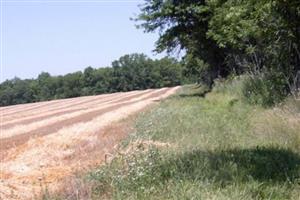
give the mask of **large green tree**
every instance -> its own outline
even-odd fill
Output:
[[[285,1],[285,0],[230,0],[217,0],[215,1],[209,1],[213,14],[209,24],[209,29],[208,36],[216,41],[218,45],[227,51],[227,59],[230,65],[238,69],[250,71],[255,76],[263,74],[267,74],[272,79],[272,83],[277,92],[281,90],[294,92],[299,88],[300,68],[300,1],[294,0]]]
[[[200,79],[205,80],[208,84],[212,85],[212,80],[218,76],[225,76],[228,72],[224,65],[225,57],[225,53],[212,38],[208,38],[207,34],[209,27],[209,22],[213,14],[206,0],[146,0],[145,4],[141,5],[141,12],[135,20],[138,22],[137,27],[141,28],[146,32],[152,32],[159,31],[160,36],[156,43],[156,51],[160,52],[164,51],[171,52],[182,50],[186,51],[185,61],[189,68],[195,68],[191,71],[205,72],[198,74]],[[204,61],[200,63],[198,60]]]
[[[246,72],[255,77],[260,77],[270,83],[269,89],[282,92],[283,95],[292,92],[297,93],[300,83],[300,0],[146,0],[140,9],[141,12],[136,19],[139,28],[142,28],[146,32],[153,32],[158,31],[160,35],[156,43],[156,51],[161,52],[165,50],[169,52],[180,50],[185,50],[186,54],[183,60],[186,67],[185,73],[197,76],[201,80],[205,80],[210,86],[213,79],[219,76],[224,77],[230,73],[240,74]]]

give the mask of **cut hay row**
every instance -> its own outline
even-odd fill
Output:
[[[0,107],[0,111],[6,112],[13,111],[11,110],[22,108],[22,109],[30,107],[38,104],[42,104],[49,103],[50,101],[42,101],[40,102],[36,102],[21,104],[16,105],[12,105]],[[53,101],[58,101],[56,100],[51,100],[51,103]]]
[[[104,98],[100,98],[100,97],[89,100],[78,102],[66,104],[63,106],[58,107],[60,108],[49,108],[44,110],[38,111],[36,111],[32,113],[23,113],[19,116],[13,119],[7,121],[3,120],[2,127],[4,129],[6,129],[15,126],[15,125],[28,124],[35,121],[39,121],[51,117],[74,112],[79,111],[85,109],[89,109],[98,107],[101,105],[116,102],[123,100],[130,99],[128,98],[133,97],[144,93],[147,91],[145,91],[137,93],[138,92],[132,92],[120,94],[116,95],[118,96],[111,95],[113,96],[107,96]]]
[[[16,148],[9,150],[8,154],[15,158],[2,163],[2,169],[1,173],[10,174],[10,176],[0,183],[0,192],[2,189],[1,197],[5,199],[9,195],[12,193],[17,195],[16,199],[30,199],[34,198],[32,190],[33,186],[32,183],[34,182],[38,183],[41,178],[51,185],[53,185],[53,181],[57,181],[67,175],[69,175],[77,169],[86,167],[87,164],[84,159],[76,159],[78,154],[76,150],[82,143],[87,142],[92,145],[103,146],[103,155],[99,155],[97,159],[102,158],[104,153],[108,151],[107,146],[103,142],[110,143],[97,138],[97,136],[101,135],[101,129],[104,127],[127,117],[133,113],[135,113],[153,103],[154,99],[167,97],[162,92],[167,92],[169,95],[174,92],[178,88],[174,88],[161,91],[158,95],[157,93],[142,101],[138,101],[126,106],[121,107],[115,110],[107,112],[87,122],[76,123],[71,126],[65,127],[54,133],[40,138],[33,138],[28,142],[26,146],[20,146],[21,149]],[[10,189],[13,191],[8,192],[6,191]],[[86,157],[89,157],[89,153]]]
[[[27,113],[29,115],[33,115],[36,113],[40,113],[45,109],[60,107],[60,106],[65,105],[71,104],[76,100],[70,100],[68,101],[64,100],[59,101],[61,102],[55,101],[57,102],[52,102],[48,104],[43,104],[37,103],[29,108],[25,109],[20,109],[14,110],[14,112],[7,113],[2,115],[2,120],[6,122],[10,120],[13,120],[17,118],[22,117]]]
[[[75,103],[66,103],[53,107],[47,107],[43,109],[39,109],[28,112],[22,112],[14,117],[6,118],[3,119],[2,128],[6,129],[7,128],[12,126],[16,124],[23,124],[31,122],[31,120],[39,120],[44,119],[48,116],[58,115],[78,110],[83,109],[94,107],[102,104],[103,103],[119,100],[128,96],[136,94],[136,92],[130,92],[128,93],[124,93],[116,95],[109,95],[102,97],[101,95],[96,97],[97,98],[84,99],[86,100],[78,99],[80,100],[73,102]]]
[[[2,112],[2,116],[4,116],[16,114],[23,111],[29,111],[35,109],[37,109],[42,107],[53,106],[64,102],[64,103],[76,101],[76,99],[74,98],[69,98],[67,99],[58,100],[54,100],[43,102],[39,102],[27,104],[22,104],[14,106],[9,110],[5,112]],[[84,98],[86,98],[85,96]]]
[[[95,104],[99,104],[110,101],[113,99],[119,98],[123,98],[130,94],[119,94],[116,98],[114,95],[108,96],[103,97],[99,96],[92,98],[82,100],[81,98],[76,101],[73,103],[61,103],[60,105],[42,108],[41,109],[37,109],[30,111],[20,112],[20,113],[13,116],[8,117],[4,118],[3,119],[2,127],[5,128],[12,125],[22,123],[26,123],[27,120],[36,119],[41,119],[45,117],[50,116],[53,114],[59,115],[61,113],[67,112],[71,110],[78,110],[86,108],[91,106],[95,106]]]
[[[66,107],[70,107],[80,105],[84,103],[88,103],[93,101],[97,101],[102,99],[104,100],[125,95],[130,95],[128,94],[137,93],[141,91],[132,91],[130,92],[124,92],[109,94],[100,95],[94,96],[84,97],[80,97],[74,98],[74,100],[70,102],[64,102],[62,101],[64,100],[59,100],[63,102],[60,103],[57,103],[54,105],[43,106],[38,108],[39,109],[32,108],[32,109],[19,112],[17,112],[13,115],[10,115],[6,117],[3,117],[2,121],[7,121],[21,116],[23,117],[30,114],[30,115],[34,115],[38,114],[42,112],[48,112],[48,111],[64,109]]]
[[[0,146],[0,150],[6,150],[22,144],[26,142],[32,137],[39,137],[54,133],[55,132],[64,127],[70,126],[77,123],[89,121],[95,118],[104,113],[118,109],[118,108],[126,106],[131,104],[135,102],[129,101],[131,102],[126,102],[115,105],[108,106],[105,108],[95,111],[89,113],[83,114],[79,117],[72,118],[60,121],[55,123],[50,126],[45,126],[26,133],[21,134],[17,135],[7,138],[0,139],[0,141],[4,145]],[[156,93],[149,96],[148,98],[152,98],[162,94],[165,93],[165,90],[161,90]],[[5,157],[5,154],[1,154],[0,152],[0,156]],[[138,101],[137,99],[134,101]]]
[[[38,129],[49,126],[52,126],[60,122],[62,123],[62,125],[66,123],[65,121],[71,119],[79,117],[82,115],[92,116],[101,114],[101,113],[105,108],[109,108],[120,105],[123,103],[129,103],[147,98],[152,94],[158,93],[159,92],[164,90],[166,89],[159,89],[161,90],[156,90],[148,92],[145,94],[139,94],[139,96],[134,98],[130,98],[129,100],[117,101],[112,103],[108,103],[97,107],[84,110],[80,110],[76,112],[64,114],[57,116],[50,117],[43,120],[37,121],[38,122],[35,121],[31,123],[22,125],[17,125],[11,128],[6,129],[2,129],[2,133],[0,137],[1,139],[6,138],[12,137],[12,136],[31,132],[31,131],[35,130],[39,131]],[[43,131],[47,131],[45,130],[43,129]]]
[[[26,109],[18,108],[12,112],[7,113],[4,115],[2,116],[9,116],[13,117],[15,115],[19,115],[19,113],[27,112],[31,112],[37,110],[48,108],[48,109],[50,108],[59,107],[66,104],[71,104],[78,101],[84,101],[92,99],[99,98],[98,96],[90,96],[86,97],[81,97],[66,99],[57,100],[53,100],[48,102],[36,103]],[[102,95],[105,96],[109,96],[107,95]]]
[[[125,92],[116,92],[118,93],[103,94],[95,96],[96,95],[92,96],[76,97],[64,99],[60,99],[47,101],[33,103],[29,103],[25,104],[15,105],[4,107],[3,107],[0,109],[3,116],[17,113],[21,111],[28,111],[33,110],[39,108],[47,107],[49,106],[53,106],[57,104],[69,102],[68,103],[74,102],[78,100],[91,99],[101,97],[99,96],[104,97],[112,95],[118,95],[123,93]]]
[[[3,115],[7,115],[16,113],[24,110],[30,110],[36,108],[42,107],[43,106],[47,106],[52,104],[54,105],[61,102],[70,102],[76,100],[76,98],[65,98],[67,99],[62,99],[46,101],[31,103],[23,104],[8,106],[9,108],[7,111],[6,109],[4,113],[3,111]],[[83,98],[89,98],[87,97],[80,97]],[[6,107],[2,108],[5,109]]]

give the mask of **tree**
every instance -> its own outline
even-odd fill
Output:
[[[214,1],[210,4],[214,14],[210,21],[210,29],[208,33],[209,37],[215,40],[220,47],[227,51],[227,59],[232,67],[241,71],[250,71],[254,77],[263,73],[268,73],[269,75],[263,77],[268,77],[272,80],[274,88],[281,88],[281,92],[286,93],[300,87],[300,82],[296,80],[300,70],[300,2],[295,0],[289,1],[280,0],[276,1],[269,0],[227,1],[220,0]]]
[[[150,32],[159,31],[160,36],[156,43],[156,51],[161,52],[165,50],[169,53],[180,50],[185,50],[188,58],[186,61],[196,64],[195,60],[203,60],[207,67],[208,68],[202,69],[210,72],[205,76],[206,82],[211,86],[213,79],[219,76],[225,76],[228,74],[226,66],[224,64],[225,56],[224,52],[213,39],[207,37],[207,33],[209,28],[209,22],[212,16],[212,13],[206,0],[168,0],[164,1],[158,0],[147,0],[145,4],[141,6],[141,12],[135,20],[141,23],[137,25],[138,28],[142,28],[145,32]]]
[[[300,0],[294,0],[217,0],[146,0],[146,3],[141,6],[141,12],[136,19],[139,28],[142,28],[146,32],[150,32],[159,31],[160,35],[156,43],[156,51],[161,52],[165,50],[168,52],[184,49],[186,54],[183,60],[186,68],[185,73],[199,76],[197,82],[203,81],[207,83],[211,86],[215,77],[225,77],[231,73],[237,74],[248,73],[254,77],[259,76],[267,82],[271,82],[266,90],[277,91],[285,95],[289,92],[294,94],[299,92],[300,80]]]

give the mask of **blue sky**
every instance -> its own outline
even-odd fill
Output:
[[[46,71],[54,75],[58,75],[81,70],[88,66],[97,67],[101,67],[110,65],[112,61],[117,59],[124,54],[137,52],[146,54],[154,58],[158,58],[164,56],[153,54],[154,44],[158,37],[158,34],[146,34],[141,30],[137,30],[134,25],[136,23],[129,19],[139,12],[138,5],[144,1],[114,1],[104,0],[74,2],[62,1],[14,1],[4,0],[2,10],[2,32],[3,66],[2,80],[9,79],[16,76],[22,78],[34,78],[42,71]]]

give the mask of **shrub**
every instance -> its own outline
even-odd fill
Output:
[[[229,77],[226,79],[216,79],[214,82],[214,86],[213,91],[215,92],[222,93],[226,93],[234,96],[238,98],[242,98],[242,87],[247,78],[246,76],[231,76],[233,77]]]
[[[285,80],[281,74],[279,73],[267,72],[269,73],[264,73],[254,76],[248,76],[246,80],[243,82],[242,91],[244,98],[248,103],[260,105],[264,107],[269,107],[280,102],[284,100],[284,99],[288,94],[287,84]]]

